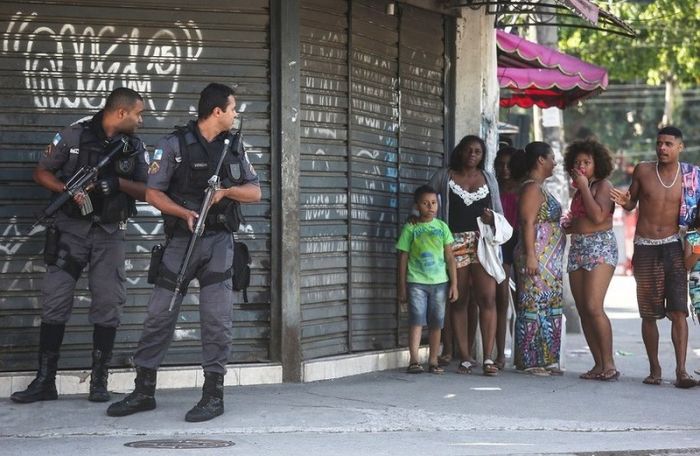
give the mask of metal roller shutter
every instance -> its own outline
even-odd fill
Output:
[[[348,6],[346,0],[303,0],[301,4],[301,97],[302,101],[301,124],[301,161],[300,197],[301,249],[302,349],[304,359],[348,352],[348,225],[347,221],[348,201],[347,121],[348,117],[347,10]]]
[[[400,223],[406,219],[413,205],[413,192],[419,186],[425,184],[436,170],[443,166],[445,153],[444,137],[445,129],[445,111],[444,92],[446,72],[445,70],[444,17],[438,14],[403,5],[400,24],[400,48],[399,52],[400,70],[401,116],[399,145]],[[401,328],[399,335],[401,345],[408,345],[407,318],[400,318]]]
[[[395,298],[396,276],[395,240],[412,204],[412,192],[443,164],[444,94],[445,75],[444,38],[442,15],[400,4],[400,14],[391,17],[384,13],[385,2],[371,0],[322,2],[318,0],[302,1],[302,114],[302,166],[301,193],[303,350],[305,359],[356,351],[391,348],[406,343],[405,315],[398,312]]]
[[[350,146],[352,179],[351,198],[351,250],[352,262],[351,285],[354,293],[351,306],[352,350],[386,349],[397,346],[396,259],[395,246],[399,225],[399,112],[399,17],[385,15],[383,2],[369,1],[352,2],[352,40],[351,105],[352,109]]]
[[[270,88],[269,9],[267,1],[207,0],[195,4],[181,0],[165,2],[128,0],[117,3],[101,0],[75,2],[32,3],[0,1],[0,28],[3,32],[0,53],[1,124],[0,139],[0,240],[2,265],[0,281],[0,371],[35,369],[40,314],[39,289],[44,266],[39,253],[43,250],[43,230],[28,231],[34,216],[47,203],[49,194],[31,181],[31,171],[56,130],[98,110],[111,88],[127,85],[139,91],[146,100],[147,111],[140,135],[150,145],[176,125],[184,124],[195,113],[199,92],[208,82],[217,81],[237,86],[238,109],[244,111],[244,133],[249,155],[261,179],[263,202],[243,208],[248,222],[242,238],[246,239],[254,257],[250,304],[234,303],[234,337],[231,361],[266,360],[269,356],[270,318],[270,200]],[[139,216],[129,225],[127,255],[128,298],[118,334],[114,365],[126,365],[140,335],[151,287],[145,279],[151,247],[163,237],[160,219],[149,205],[139,206]],[[76,301],[63,345],[61,368],[89,367],[92,329],[87,320],[88,293],[85,273],[78,283]],[[196,296],[187,296],[166,364],[199,364],[201,354]]]

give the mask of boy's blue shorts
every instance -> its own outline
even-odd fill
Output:
[[[413,283],[408,283],[408,295],[409,325],[414,326],[427,326],[431,329],[442,329],[444,325],[444,321],[445,309],[447,297],[448,283],[430,285]]]

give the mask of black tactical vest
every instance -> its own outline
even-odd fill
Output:
[[[222,146],[216,151],[209,154],[196,128],[196,121],[190,121],[187,126],[178,128],[172,133],[179,139],[180,154],[181,160],[174,173],[166,193],[176,203],[188,209],[199,212],[203,201],[209,178],[213,175],[223,149],[223,141],[216,141]],[[233,232],[237,230],[241,220],[240,209],[238,202],[225,198],[210,208],[204,230],[211,231],[219,231],[223,230]],[[237,154],[237,144],[230,144],[219,174],[222,188],[228,188],[235,185],[241,185],[245,178],[245,170],[241,157]],[[167,234],[172,235],[175,231],[188,232],[184,220],[164,214],[165,230]]]
[[[113,195],[105,198],[97,192],[90,192],[89,194],[93,207],[93,213],[82,215],[78,206],[72,201],[62,207],[64,211],[69,217],[95,221],[101,223],[114,223],[123,221],[137,214],[135,200],[126,193],[120,191]],[[84,166],[96,166],[108,151],[110,142],[104,136],[101,130],[102,110],[91,119],[81,123],[82,129],[79,144],[79,151],[74,168],[63,180],[67,181],[77,170]],[[137,159],[132,153],[131,157],[117,157],[109,164],[100,170],[97,180],[115,177],[120,177],[132,180],[136,165]]]

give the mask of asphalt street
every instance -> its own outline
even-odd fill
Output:
[[[700,387],[682,391],[672,386],[674,363],[669,321],[660,322],[662,364],[665,381],[660,387],[641,384],[649,370],[641,338],[632,277],[616,277],[606,300],[606,308],[613,321],[617,365],[623,374],[618,382],[583,381],[577,377],[591,366],[590,354],[580,333],[566,336],[566,374],[561,377],[535,377],[508,369],[496,378],[484,377],[478,368],[470,375],[457,375],[453,364],[444,375],[409,375],[399,369],[316,383],[236,387],[226,388],[226,414],[210,422],[193,424],[184,422],[184,413],[199,400],[199,390],[167,390],[157,392],[158,409],[124,418],[110,418],[105,415],[106,404],[89,403],[84,396],[67,396],[48,402],[18,406],[7,399],[0,400],[0,455],[156,455],[160,454],[255,455],[393,455],[436,454],[447,455],[522,454],[700,454]],[[689,371],[700,368],[700,327],[690,319]],[[230,445],[204,449],[167,449],[178,446]],[[134,448],[155,440],[163,440],[156,449]]]

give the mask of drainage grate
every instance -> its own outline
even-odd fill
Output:
[[[228,447],[235,445],[234,442],[229,441],[202,439],[164,439],[160,440],[147,440],[125,443],[124,446],[135,448],[166,449],[204,449]]]

